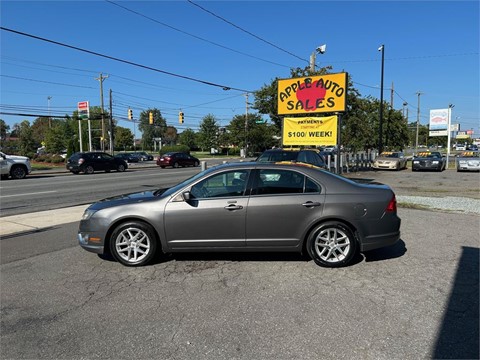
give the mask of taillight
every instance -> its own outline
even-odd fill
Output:
[[[396,198],[394,194],[392,198],[390,201],[385,210],[387,213],[390,212],[395,212],[397,211]]]
[[[83,164],[85,160],[82,158],[81,157],[78,161],[79,166],[80,165]]]

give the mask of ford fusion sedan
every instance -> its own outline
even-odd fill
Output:
[[[96,202],[86,209],[80,222],[78,233],[78,240],[81,247],[88,251],[100,254],[109,253],[120,263],[127,266],[136,266],[148,264],[160,253],[191,252],[247,251],[254,252],[307,252],[317,265],[325,267],[338,267],[350,264],[357,253],[392,245],[399,240],[401,219],[397,216],[396,197],[390,186],[374,183],[360,183],[309,165],[281,164],[267,164],[250,162],[226,164],[210,168],[169,189],[162,189],[122,195]]]
[[[373,168],[378,170],[382,169],[399,170],[407,168],[407,158],[405,157],[403,152],[387,151],[389,152],[382,152],[374,161],[372,165]]]
[[[74,174],[78,174],[81,172],[87,174],[92,174],[96,171],[103,171],[107,172],[114,171],[124,172],[128,167],[127,162],[122,159],[114,157],[104,152],[76,152],[67,160],[66,167],[67,169]]]
[[[478,151],[465,151],[457,155],[456,162],[456,168],[457,172],[464,171],[480,171],[480,152]]]
[[[445,170],[446,166],[446,158],[444,158],[440,152],[420,152],[414,156],[412,160],[412,171],[425,170],[441,171]]]

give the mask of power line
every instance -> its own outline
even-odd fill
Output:
[[[149,70],[184,79],[204,84],[206,85],[218,87],[224,90],[236,90],[244,92],[254,92],[252,91],[219,84],[186,76],[177,74],[163,70],[140,64],[134,62],[103,54],[89,50],[70,45],[23,32],[3,27],[0,27],[0,29],[6,31],[43,41],[65,47],[97,56],[123,63],[138,67]]]
[[[268,44],[279,50],[284,52],[290,55],[308,63],[309,63],[309,60],[307,60],[296,55],[268,41],[242,28],[220,16],[210,11],[196,3],[190,0],[187,0],[189,3],[195,6],[217,18],[223,21],[244,32],[259,40]]]
[[[184,31],[150,17],[141,13],[109,0],[104,0],[111,4],[119,7],[134,14],[142,17],[166,27],[186,35],[193,37],[197,39],[208,43],[222,48],[242,55],[256,59],[261,61],[280,66],[288,68],[291,68],[291,66],[284,65],[254,56],[228,47],[214,42]]]

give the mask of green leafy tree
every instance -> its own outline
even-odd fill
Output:
[[[228,139],[231,144],[237,147],[245,148],[245,141],[248,141],[248,148],[250,153],[262,151],[273,146],[278,144],[278,141],[274,138],[279,129],[274,125],[265,124],[259,114],[248,114],[248,120],[247,129],[245,126],[245,115],[236,115],[227,127],[228,133]]]
[[[33,137],[33,132],[30,124],[28,120],[25,120],[18,124],[15,125],[15,130],[18,136],[19,150],[20,155],[27,156],[31,156],[31,154],[35,152],[35,143]]]
[[[192,129],[188,128],[179,134],[179,142],[181,145],[185,145],[189,147],[190,150],[197,148],[197,141],[195,132]]]
[[[61,152],[61,151],[65,149],[64,127],[61,125],[56,125],[47,132],[45,139],[47,153],[57,154]]]
[[[163,139],[167,129],[166,121],[163,117],[159,109],[154,108],[143,111],[140,113],[138,129],[142,132],[142,148],[152,150],[153,148],[154,138],[161,138]],[[149,114],[151,111],[153,114],[153,118],[154,124],[149,124]]]
[[[200,148],[201,146],[202,151],[209,150],[212,148],[217,148],[218,142],[218,136],[219,126],[213,114],[210,114],[205,116],[202,120],[199,131],[199,139],[198,137]]]
[[[10,126],[6,124],[6,122],[2,119],[0,119],[0,140],[3,141],[6,139],[6,136],[10,128]]]
[[[119,148],[125,151],[133,146],[134,136],[130,129],[118,126],[116,126],[115,129],[115,133],[114,140],[115,148]]]

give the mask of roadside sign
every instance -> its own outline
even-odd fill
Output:
[[[79,117],[82,119],[88,119],[89,117],[89,102],[87,101],[81,101],[83,102],[78,102],[78,107],[77,105],[78,113]]]

